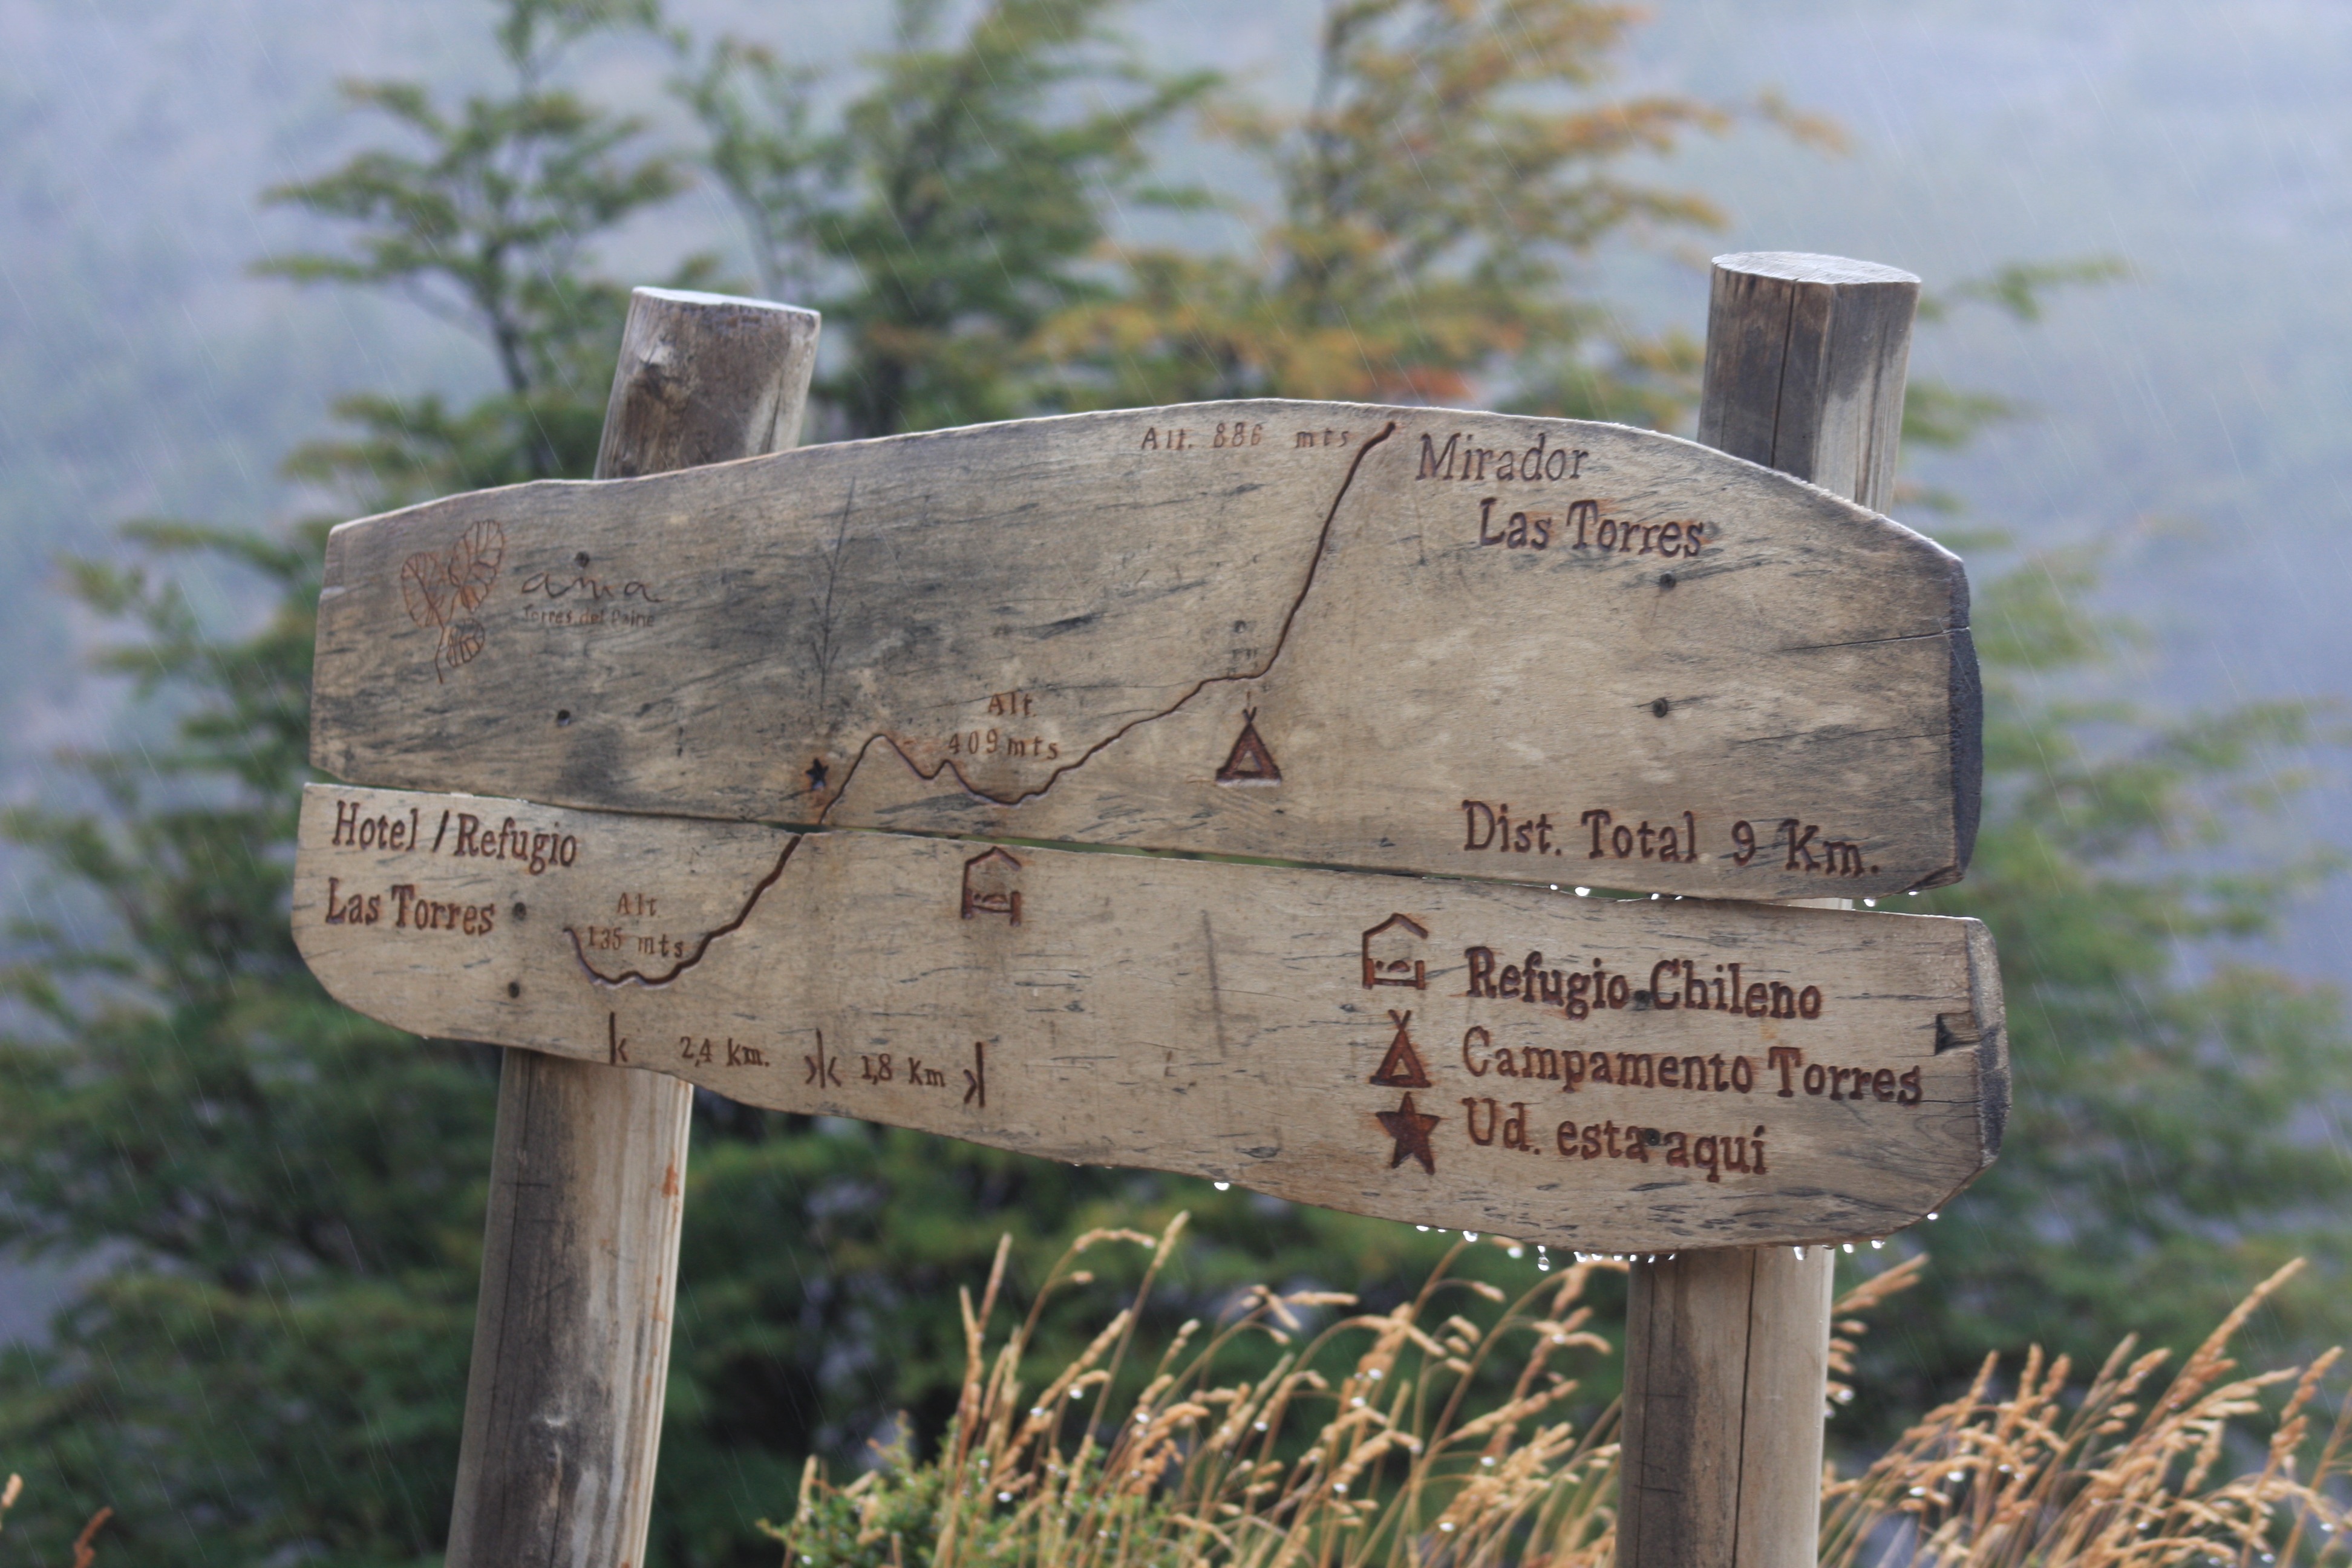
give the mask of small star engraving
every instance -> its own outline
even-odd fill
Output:
[[[1442,1121],[1439,1117],[1418,1112],[1412,1093],[1406,1092],[1397,1110],[1374,1112],[1375,1116],[1395,1142],[1390,1167],[1395,1169],[1410,1155],[1418,1159],[1426,1173],[1434,1175],[1434,1158],[1429,1134]]]
[[[822,757],[814,760],[805,773],[811,793],[821,791],[827,785],[828,769]]]

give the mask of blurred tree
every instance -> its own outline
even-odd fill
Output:
[[[0,1240],[89,1260],[51,1343],[0,1356],[0,1453],[49,1470],[16,1529],[68,1532],[103,1501],[143,1561],[411,1562],[435,1553],[444,1531],[475,1279],[492,1085],[486,1052],[410,1041],[333,1007],[300,967],[283,927],[293,790],[300,779],[318,542],[147,527],[144,567],[73,566],[84,603],[138,629],[111,660],[168,701],[171,745],[69,761],[98,793],[89,810],[13,813],[5,826],[55,873],[5,983],[18,1008],[0,1046]],[[1150,186],[1149,138],[1207,99],[1204,79],[1153,74],[1109,31],[1115,0],[997,0],[950,37],[938,6],[907,0],[895,44],[819,134],[804,73],[736,41],[703,51],[682,86],[771,289],[829,310],[825,395],[855,435],[1089,404],[1230,395],[1435,397],[1668,423],[1688,406],[1692,345],[1619,335],[1576,271],[1604,238],[1706,224],[1704,204],[1634,183],[1625,171],[1733,111],[1675,99],[1592,100],[1629,15],[1573,0],[1337,0],[1325,16],[1316,100],[1295,120],[1225,101],[1216,123],[1269,171],[1276,208],[1233,254],[1110,246],[1117,203],[1200,198]],[[2081,614],[2087,563],[2048,560],[1997,583],[1979,616],[1992,697],[1987,820],[1972,879],[1927,901],[1992,919],[2008,957],[2020,1091],[2009,1154],[1930,1234],[1946,1254],[1902,1333],[1874,1338],[1862,1388],[1874,1429],[1968,1368],[1976,1349],[2033,1335],[2104,1348],[2126,1326],[2202,1326],[2286,1238],[2308,1239],[2340,1274],[2342,1245],[2297,1228],[2343,1198],[2343,1167],[2305,1124],[2343,1090],[2347,1061],[2332,1001],[2246,969],[2201,968],[2201,940],[2257,929],[2273,885],[2147,871],[2148,857],[2227,826],[2215,790],[2267,784],[2264,746],[2300,744],[2309,715],[2274,709],[2165,723],[2046,695],[2113,639]],[[1208,1310],[1249,1278],[1395,1292],[1434,1260],[1435,1237],[1171,1178],[1057,1166],[906,1132],[781,1117],[701,1100],[653,1561],[771,1562],[752,1521],[787,1509],[803,1455],[854,1460],[896,1411],[933,1435],[952,1402],[962,1342],[951,1287],[980,1277],[1001,1228],[1040,1267],[1082,1227],[1199,1216],[1144,1332]],[[298,452],[293,467],[370,508],[480,484],[588,469],[623,297],[590,270],[593,245],[684,177],[635,127],[551,83],[562,51],[599,29],[652,21],[647,4],[503,0],[498,40],[514,90],[446,110],[411,84],[354,89],[425,151],[368,153],[274,195],[356,226],[350,252],[272,261],[288,277],[412,290],[483,337],[500,386],[472,405],[379,395],[343,405],[358,434]],[[208,635],[168,582],[187,550],[227,552],[279,605],[252,636]],[[1965,438],[1998,405],[1931,390],[1916,400],[1912,439]],[[2303,1325],[2343,1322],[2341,1285],[2293,1299]],[[1979,291],[1998,300],[2039,286],[2021,273]]]
[[[2352,1329],[2343,1215],[2352,1200],[2346,1108],[2352,1105],[2352,1054],[2336,994],[2232,957],[2226,943],[2272,931],[2300,891],[2336,868],[2322,857],[2270,868],[2250,865],[2242,820],[2291,800],[2300,777],[2280,761],[2309,752],[2317,716],[2306,704],[2257,702],[2207,715],[2074,696],[2134,638],[2131,626],[2096,612],[2096,551],[2039,554],[1991,582],[1973,618],[1987,676],[1986,816],[1968,879],[1908,907],[1985,919],[1999,941],[2011,1037],[2015,1102],[2000,1161],[1930,1226],[1897,1238],[1884,1261],[1926,1248],[1935,1260],[1893,1331],[1866,1346],[1855,1382],[1863,1431],[1878,1437],[1963,1385],[1988,1352],[2037,1343],[2095,1366],[2122,1331],[2184,1348],[2252,1282],[2296,1255],[2315,1266],[2273,1306],[2269,1329],[2300,1351]],[[2200,870],[2226,844],[2228,871]]]
[[[323,527],[304,528],[280,542],[176,525],[132,528],[147,566],[70,563],[75,595],[101,616],[128,616],[142,634],[102,662],[172,700],[169,742],[65,759],[97,800],[94,810],[13,809],[0,830],[47,863],[52,879],[9,930],[16,957],[0,973],[15,1014],[0,1043],[0,1243],[80,1261],[89,1272],[45,1344],[0,1353],[0,1450],[41,1479],[9,1524],[58,1557],[89,1512],[111,1503],[110,1548],[154,1563],[258,1560],[289,1550],[350,1563],[409,1561],[430,1552],[444,1529],[475,1281],[494,1080],[478,1048],[421,1045],[331,1004],[298,958],[286,921],[287,886],[297,786],[307,775],[307,697]],[[169,579],[187,552],[209,552],[257,575],[278,606],[257,633],[210,637]]]
[[[1985,919],[1999,942],[2011,1036],[2015,1103],[2000,1161],[1927,1228],[1899,1237],[1864,1270],[1927,1249],[1935,1261],[1895,1328],[1863,1349],[1853,1416],[1832,1430],[1848,1444],[1873,1445],[1967,1383],[1988,1353],[2034,1342],[2093,1365],[2124,1331],[2174,1347],[2193,1344],[2241,1294],[2291,1257],[2315,1264],[2270,1307],[2269,1330],[2300,1352],[2352,1331],[2352,1258],[2339,1219],[2352,1197],[2352,1048],[2338,994],[2244,961],[2232,945],[2275,931],[2301,894],[2341,867],[2306,844],[2286,863],[2261,865],[2245,829],[2294,802],[2326,711],[2307,702],[2252,702],[2218,712],[2179,712],[2112,696],[2119,657],[2146,640],[2135,624],[2099,607],[2104,546],[2016,553],[2002,534],[1951,532],[1954,546],[2015,563],[1979,588],[1972,622],[1987,685],[1984,818],[1968,879],[1906,908]],[[1924,300],[1921,319],[1931,326],[1971,301],[2038,321],[2051,289],[2123,277],[2119,262],[2093,259],[2009,266]],[[2005,400],[1925,381],[1906,406],[1905,440],[1914,450],[1961,448],[1993,423],[2032,413]],[[1958,499],[1906,486],[1913,504],[1956,515]]]
[[[1590,0],[1336,0],[1323,13],[1312,101],[1298,114],[1227,100],[1212,124],[1260,166],[1276,196],[1270,213],[1238,207],[1250,238],[1229,253],[1135,247],[1121,256],[1135,282],[1124,294],[1064,313],[1048,338],[1055,355],[1075,363],[1074,399],[1116,405],[1255,395],[1416,402],[1476,402],[1522,410],[1668,423],[1693,396],[1697,353],[1685,334],[1644,339],[1620,330],[1576,268],[1606,240],[1719,226],[1721,215],[1700,196],[1641,182],[1640,160],[1669,153],[1687,132],[1725,131],[1738,111],[1682,95],[1598,96],[1636,13]],[[1834,142],[1832,128],[1763,100],[1755,110],[1814,142]]]
[[[740,212],[764,288],[824,311],[826,352],[815,395],[836,410],[843,435],[860,437],[1010,417],[1034,411],[1048,366],[1039,359],[1039,329],[1075,305],[1115,295],[1099,254],[1111,219],[1124,203],[1185,205],[1198,197],[1146,185],[1147,140],[1202,98],[1213,76],[1153,72],[1107,24],[1123,0],[992,0],[954,37],[946,29],[940,0],[898,0],[895,43],[827,130],[812,130],[808,108],[818,77],[757,45],[721,39],[678,86],[709,137],[705,164]]]
[[[501,96],[469,95],[457,110],[443,109],[424,83],[356,80],[342,87],[351,107],[386,114],[419,151],[369,148],[323,177],[273,187],[263,197],[356,226],[348,253],[296,253],[265,259],[258,269],[295,280],[386,287],[480,338],[492,351],[503,392],[453,411],[442,397],[363,394],[341,400],[335,410],[358,434],[306,447],[288,465],[292,473],[330,482],[373,508],[531,478],[585,477],[592,471],[627,289],[590,272],[593,242],[683,189],[687,174],[675,157],[645,149],[645,121],[595,107],[553,79],[566,50],[589,35],[656,24],[656,0],[506,0],[494,36],[511,89]],[[668,282],[687,288],[709,281],[710,259],[688,257]]]
[[[0,985],[17,1005],[0,1040],[0,1244],[80,1259],[88,1274],[45,1344],[0,1355],[0,1447],[47,1474],[10,1531],[68,1541],[97,1497],[119,1509],[109,1539],[153,1563],[319,1558],[354,1564],[436,1557],[446,1528],[476,1283],[497,1063],[483,1047],[419,1043],[340,1008],[320,991],[296,953],[285,921],[295,805],[307,768],[307,699],[324,521],[276,539],[172,523],[132,526],[137,564],[67,563],[79,599],[136,633],[101,665],[135,679],[172,741],[64,760],[89,807],[9,812],[0,829],[49,867],[41,915],[17,920]],[[498,366],[500,389],[460,408],[436,397],[357,396],[336,408],[358,433],[299,450],[288,466],[371,510],[461,488],[590,471],[625,291],[586,270],[594,240],[681,187],[676,162],[633,149],[641,129],[552,83],[562,51],[593,33],[653,21],[637,0],[503,0],[494,33],[510,89],[446,112],[421,84],[372,81],[346,88],[353,106],[387,112],[424,152],[366,151],[331,174],[267,194],[357,226],[351,254],[278,257],[263,267],[295,279],[394,287],[481,336]],[[208,554],[277,606],[257,633],[219,637],[200,624],[173,580]]]

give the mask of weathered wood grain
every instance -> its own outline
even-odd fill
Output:
[[[1921,285],[1916,275],[1878,264],[1806,253],[1759,252],[1717,257],[1711,271],[1710,315],[1696,438],[1702,443],[1805,480],[1875,510],[1893,505],[1912,325]],[[1982,692],[1971,631],[1955,625],[1949,705],[1958,863],[1964,868],[1973,849],[1980,812]]]
[[[1618,1558],[1628,1568],[1670,1564],[1676,1568],[1811,1568],[1819,1524],[1822,1416],[1832,1280],[1832,1251],[1766,1247],[1691,1251],[1636,1264],[1630,1278]]]
[[[666,1387],[693,1090],[678,1081],[529,1050],[508,1050],[502,1067],[480,1285],[447,1549],[446,1568],[625,1568],[644,1562]]]
[[[1192,1173],[1327,1206],[1599,1250],[1658,1250],[1885,1234],[1938,1205],[1985,1165],[1996,1147],[2006,1081],[1999,993],[1981,927],[1969,921],[1670,900],[1608,900],[1523,886],[1022,847],[858,831],[793,834],[776,827],[566,810],[514,801],[314,785],[304,802],[293,919],[301,952],[340,1000],[401,1027],[653,1068],[754,1105],[887,1121],[1062,1160]]]
[[[634,289],[595,463],[598,479],[627,479],[731,461],[796,447],[814,363],[821,321],[816,311],[761,300],[689,291],[646,288]]]
[[[625,1568],[643,1563],[665,1396],[690,1123],[691,1087],[677,1080],[532,1051],[509,1051],[503,1063],[475,1334],[446,1562],[453,1568]],[[815,313],[766,302],[641,289],[633,293],[604,426],[598,472],[610,476],[751,456],[795,437],[806,395],[817,328]],[[477,552],[412,574],[412,587],[456,609],[494,564]]]
[[[1628,1302],[1626,1411],[1618,1548],[1622,1568],[1809,1568],[1816,1561],[1832,1273],[1829,1253],[1765,1248],[1687,1253],[1634,1261]],[[1769,253],[1719,257],[1714,265],[1699,438],[1873,506],[1886,505],[1893,481],[1917,279],[1888,268],[1832,257]],[[1979,764],[1973,654],[1954,658],[1952,777],[1969,782],[1958,797],[1960,843],[1973,842]],[[1990,984],[1998,984],[1989,944],[1981,961]],[[1987,1103],[2005,1104],[2004,1086]],[[1965,628],[1952,634],[1965,654]]]
[[[1699,443],[1812,483],[1870,509],[1882,510],[1892,503],[1902,422],[1909,341],[1921,283],[1916,275],[1880,264],[1806,253],[1757,252],[1720,256],[1711,268],[1710,314],[1696,437]]]
[[[1960,563],[1931,542],[1847,500],[1685,440],[1617,426],[1423,409],[1257,401],[1083,416],[854,443],[611,484],[543,483],[452,499],[339,528],[330,542],[312,719],[318,763],[353,783],[471,790],[628,811],[1267,856],[1297,861],[1744,898],[1889,893],[1959,876],[1975,788],[1974,674]]]

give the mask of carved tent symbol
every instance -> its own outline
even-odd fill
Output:
[[[1244,712],[1244,723],[1226,760],[1214,774],[1216,782],[1226,784],[1278,784],[1282,779],[1281,772],[1265,743],[1255,726],[1255,709],[1247,709]]]
[[[1389,1016],[1397,1026],[1394,1037],[1378,1069],[1369,1081],[1374,1086],[1412,1089],[1432,1088],[1432,1082],[1407,1030],[1412,1011],[1400,1012],[1391,1009]]]
[[[1022,895],[1014,881],[1022,864],[1003,848],[992,848],[971,858],[964,864],[961,914],[966,921],[977,914],[1006,915],[1011,924],[1018,926],[1022,921]]]
[[[1429,936],[1426,928],[1402,913],[1396,913],[1362,933],[1362,984],[1366,988],[1387,985],[1426,989],[1426,967],[1418,943]]]

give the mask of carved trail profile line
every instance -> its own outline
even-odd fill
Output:
[[[351,816],[430,823],[433,795],[316,784],[305,791],[291,915],[294,938],[333,996],[404,1030],[667,1072],[742,1103],[920,1128],[1048,1158],[1173,1170],[1303,1201],[1610,1251],[1817,1242],[1879,1235],[1936,1209],[1992,1157],[2008,1092],[2005,1020],[1990,940],[1979,924],[1946,918],[1762,907],[1570,900],[1534,886],[1080,852],[835,828],[770,879],[787,840],[778,828],[559,808],[544,820],[584,845],[576,873],[536,883],[526,861],[429,853],[413,827],[396,843],[352,843]],[[404,881],[445,909],[532,900],[528,917],[457,928],[352,915],[354,889]],[[667,925],[658,952],[606,946],[605,914]],[[754,910],[684,974],[699,931],[739,911],[753,880],[766,881]],[[613,968],[583,985],[583,952]],[[547,940],[571,926],[581,951]],[[1084,986],[1081,1012],[1055,1005]]]
[[[862,743],[835,795],[821,808],[809,830],[823,831],[833,806],[847,796],[865,758],[877,741],[886,742],[916,776],[932,784],[946,771],[969,795],[1003,806],[1014,807],[1043,796],[1064,774],[1073,772],[1138,727],[1171,715],[1214,684],[1262,679],[1281,658],[1297,616],[1314,585],[1338,514],[1368,452],[1392,435],[1398,425],[1392,420],[1360,447],[1325,515],[1301,584],[1286,611],[1271,651],[1255,670],[1205,678],[1161,710],[1132,720],[1070,762],[1058,767],[1039,786],[1007,800],[974,786],[952,760],[943,760],[938,767],[925,773],[891,736],[877,731]],[[656,977],[633,968],[609,976],[589,960],[577,928],[565,927],[579,963],[593,982],[609,987],[631,984],[652,989],[667,985],[704,960],[714,942],[743,927],[766,891],[779,880],[801,838],[789,841],[771,870],[751,889],[737,915],[699,937],[691,952]]]
[[[1010,797],[992,794],[972,784],[953,759],[944,759],[928,773],[908,755],[895,737],[880,731],[871,735],[861,744],[835,795],[820,809],[814,826],[822,827],[834,805],[846,797],[859,768],[877,742],[885,742],[915,776],[928,784],[936,783],[943,773],[952,773],[956,783],[970,797],[1004,807],[1019,807],[1045,795],[1061,777],[1076,770],[1136,729],[1176,713],[1211,686],[1262,679],[1281,658],[1296,619],[1314,585],[1338,512],[1355,480],[1366,455],[1397,430],[1397,422],[1391,419],[1380,432],[1361,444],[1328,510],[1302,583],[1285,615],[1271,651],[1255,669],[1203,679],[1163,709],[1131,720],[1072,760],[1055,768],[1040,785]]]
[[[328,773],[365,783],[809,830],[847,827],[1042,843],[1115,837],[1121,847],[1548,883],[1566,826],[1603,809],[1633,837],[1610,872],[1628,890],[1749,898],[1809,897],[1799,866],[1726,856],[1717,826],[1795,814],[1869,847],[1851,890],[1874,896],[1941,881],[1964,860],[1979,765],[1960,563],[1928,540],[1782,475],[1653,432],[1462,411],[1255,403],[1059,416],[601,485],[501,489],[353,523],[335,532],[314,688],[316,760]],[[461,529],[495,521],[508,536],[482,653],[433,686],[437,630],[467,621],[447,555]],[[1160,423],[1217,421],[1317,426],[1312,453],[1285,441],[1208,458],[1213,422],[1190,447],[1138,447]],[[657,569],[668,610],[597,609],[582,596],[646,584],[562,582],[589,555],[612,571]],[[1569,572],[1585,512],[1616,531],[1611,579]],[[583,920],[581,940],[597,963],[665,973],[680,951],[616,952]],[[1643,854],[1643,822],[1677,826],[1674,855]],[[1495,807],[1492,838],[1459,814],[1465,800]],[[702,907],[715,922],[742,900],[733,886]],[[681,533],[656,524],[677,515],[709,521]],[[1552,452],[1590,458],[1565,479]],[[1549,816],[1551,843],[1517,840]],[[1505,669],[1529,677],[1498,701]],[[540,604],[569,587],[577,610]]]
[[[751,890],[742,907],[731,920],[703,933],[690,952],[658,977],[646,976],[642,971],[629,969],[615,976],[607,976],[585,957],[585,949],[576,927],[567,925],[563,930],[573,944],[576,960],[594,983],[611,987],[632,984],[649,988],[662,987],[676,980],[679,974],[699,963],[714,941],[743,927],[766,891],[778,882],[802,837],[796,835],[789,839],[773,866]]]

